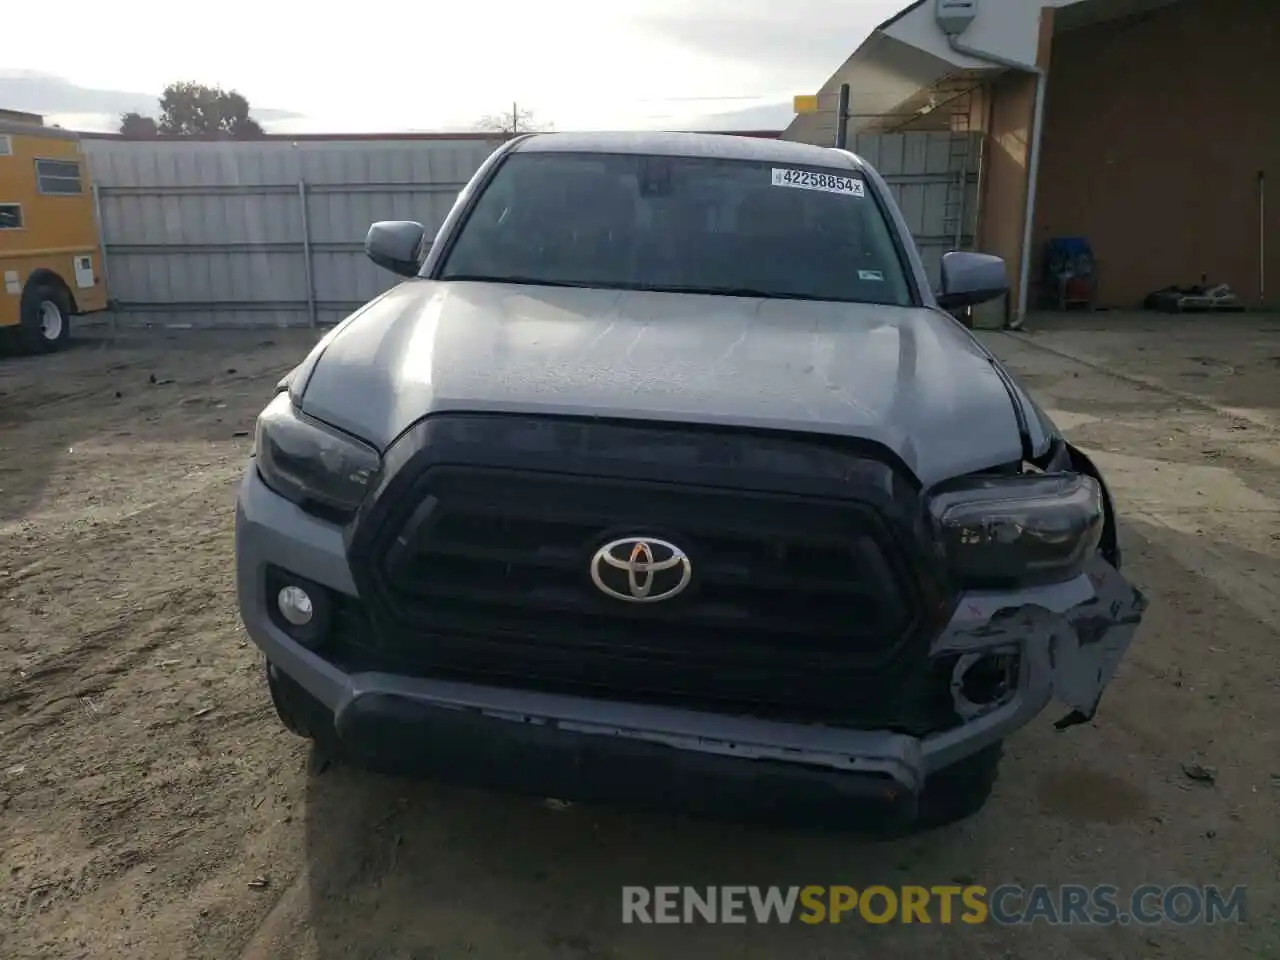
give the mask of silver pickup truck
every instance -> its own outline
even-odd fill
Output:
[[[1057,700],[1066,705],[1060,726],[1090,720],[1140,621],[1146,599],[1121,576],[1114,507],[1100,473],[950,311],[1001,296],[1008,288],[1004,262],[972,251],[946,254],[935,291],[883,178],[853,153],[786,142],[706,134],[525,135],[502,145],[474,176],[437,233],[405,221],[374,223],[365,244],[372,260],[407,279],[337,325],[283,381],[262,414],[237,506],[237,576],[242,621],[266,657],[268,689],[285,726],[356,764],[573,800],[659,807],[743,818],[795,816],[913,829],[973,814],[988,799],[1005,738]]]

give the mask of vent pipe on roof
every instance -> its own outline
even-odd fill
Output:
[[[979,0],[936,0],[935,19],[940,29],[946,36],[950,47],[958,53],[998,66],[1031,74],[1036,77],[1036,86],[1030,142],[1029,168],[1021,254],[1019,268],[1018,301],[1015,313],[1008,325],[1013,329],[1019,329],[1025,320],[1027,309],[1031,246],[1036,203],[1047,72],[1037,65],[1020,62],[963,44],[960,37],[979,16]]]

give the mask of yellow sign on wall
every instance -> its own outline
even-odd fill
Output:
[[[818,95],[814,94],[803,94],[793,96],[793,109],[798,114],[809,114],[818,112]]]

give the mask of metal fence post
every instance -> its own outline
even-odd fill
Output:
[[[316,297],[313,272],[312,254],[309,227],[307,192],[305,179],[300,179],[297,184],[298,193],[305,279],[306,286],[309,327],[315,328],[318,323]]]
[[[97,182],[92,182],[91,190],[97,234],[99,255],[101,263],[101,270],[103,282],[107,290],[108,302],[112,331],[116,332],[118,328],[118,318],[115,310],[110,308],[113,299],[110,274],[108,263],[108,249],[102,211],[100,188]]]
[[[840,86],[839,90],[837,112],[837,126],[835,140],[836,149],[846,149],[847,143],[848,125],[850,121],[850,85],[846,83]]]

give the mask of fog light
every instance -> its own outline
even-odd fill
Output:
[[[281,588],[277,596],[277,602],[280,613],[287,622],[298,627],[305,627],[312,621],[314,614],[314,606],[311,598],[305,590],[295,585],[288,585]]]
[[[269,566],[265,572],[264,595],[268,615],[274,626],[309,649],[317,650],[325,643],[331,628],[333,612],[333,601],[328,588],[277,567]]]

